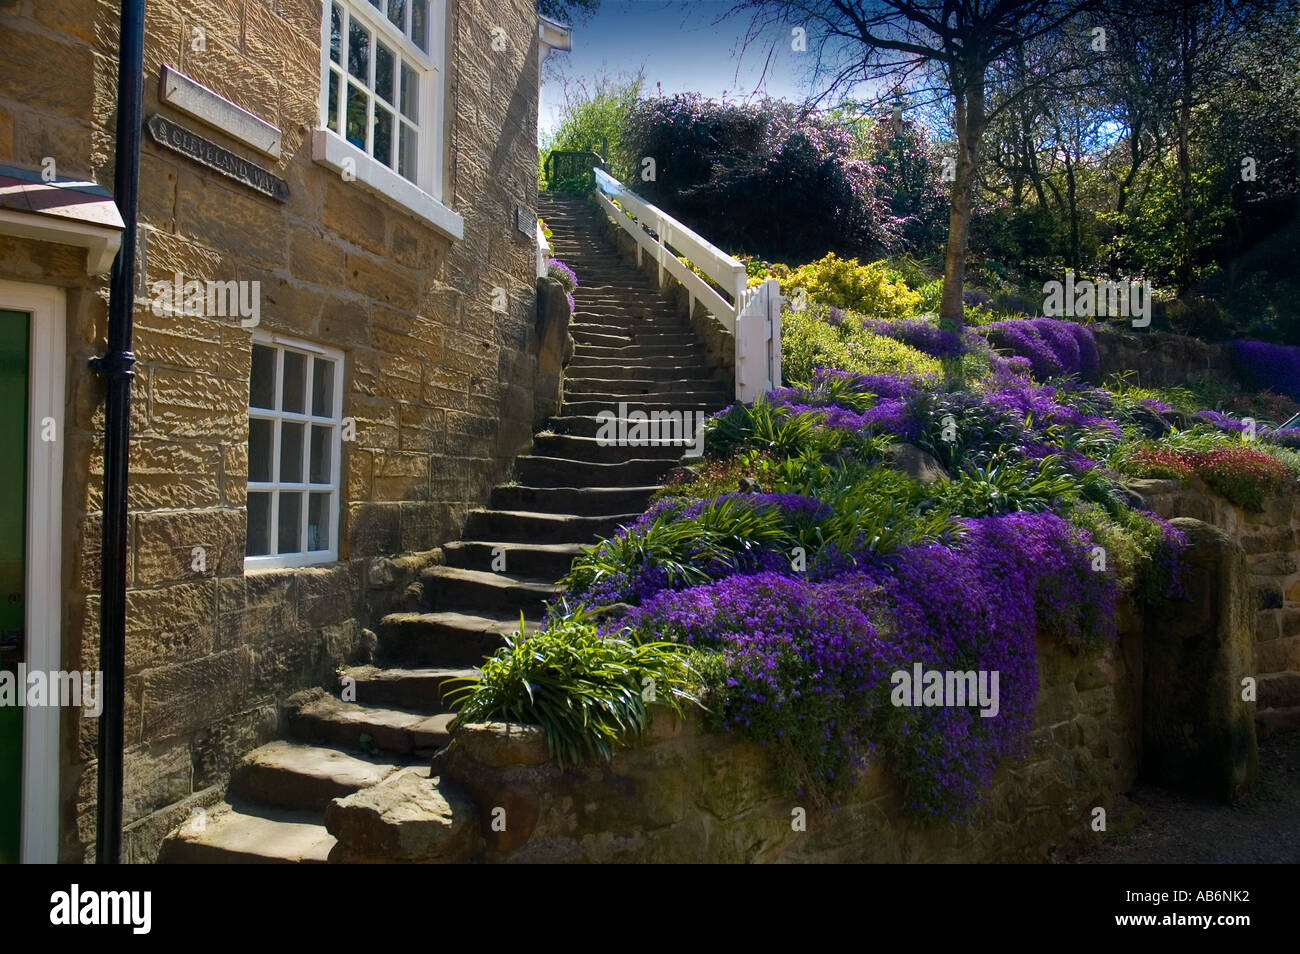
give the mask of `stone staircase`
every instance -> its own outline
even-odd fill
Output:
[[[532,630],[580,547],[642,513],[665,474],[678,465],[683,451],[678,446],[607,447],[597,440],[601,412],[673,410],[715,411],[731,400],[732,387],[714,378],[691,326],[640,270],[626,263],[604,239],[597,211],[583,199],[542,195],[539,214],[553,231],[554,254],[573,268],[580,282],[571,329],[577,348],[566,370],[564,405],[535,438],[531,453],[515,459],[515,482],[494,488],[487,507],[469,513],[462,540],[444,546],[445,563],[422,571],[424,612],[389,614],[378,625],[377,664],[349,669],[340,683],[355,686],[355,702],[319,689],[297,694],[288,703],[284,721],[289,736],[249,752],[233,772],[225,802],[169,834],[158,860],[175,863],[325,862],[336,841],[324,827],[324,809],[332,799],[369,787],[400,771],[427,772],[431,755],[448,742],[450,716],[440,689],[446,679],[467,675],[518,626],[521,610]]]

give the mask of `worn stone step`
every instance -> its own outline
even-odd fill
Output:
[[[512,574],[444,566],[426,568],[420,575],[427,607],[436,611],[465,610],[484,611],[495,616],[516,616],[521,610],[530,617],[539,616],[544,608],[544,604],[558,592],[553,582],[518,577]],[[506,535],[517,521],[501,520],[499,527],[490,521],[479,525],[492,530],[485,535],[492,539],[510,540]],[[495,514],[512,513],[504,511],[490,511]],[[523,539],[537,539],[525,535]]]
[[[167,864],[192,864],[325,863],[337,840],[325,828],[322,814],[282,809],[264,805],[240,805],[223,804],[190,819],[163,842],[157,862]]]
[[[653,409],[649,411],[641,410],[638,404],[630,403],[623,407],[605,408],[592,415],[566,415],[547,419],[546,427],[553,432],[590,438],[623,434],[631,436],[642,434],[649,438],[673,438],[684,434],[693,439],[699,425],[707,416],[706,411],[676,406]]]
[[[675,462],[664,460],[634,460],[611,464],[599,464],[531,455],[516,457],[515,471],[518,481],[533,486],[564,487],[580,486],[588,482],[602,486],[642,486],[660,482],[661,478],[676,466]]]
[[[695,443],[694,430],[685,433],[684,420],[676,420],[682,428],[674,428],[672,419],[661,425],[661,432],[652,440],[649,431],[639,433],[629,430],[614,433],[611,441],[605,437],[566,435],[538,436],[534,441],[533,451],[538,454],[584,461],[609,463],[632,459],[664,458],[671,459],[681,458],[687,447]]]
[[[589,413],[599,415],[601,410],[590,411],[588,407],[578,408],[570,405],[588,405],[617,414],[624,413],[621,408],[639,406],[658,406],[684,409],[690,407],[723,408],[728,404],[728,397],[714,389],[705,391],[659,392],[566,392],[563,397],[563,410],[567,413]]]
[[[1300,706],[1257,710],[1255,720],[1258,738],[1263,739],[1280,732],[1300,731]]]
[[[296,694],[286,703],[286,721],[290,733],[298,742],[361,751],[381,750],[405,757],[430,754],[446,745],[451,738],[447,727],[453,716],[445,713],[434,715],[370,706],[360,706],[337,698],[319,689]]]
[[[575,300],[576,307],[571,324],[575,326],[587,326],[593,324],[615,325],[622,328],[652,330],[662,333],[690,333],[691,327],[688,321],[682,316],[651,305],[622,305],[618,306],[587,300]]]
[[[357,704],[367,706],[372,705],[434,715],[451,710],[444,700],[444,690],[449,692],[453,687],[449,680],[477,676],[478,670],[467,667],[380,668],[373,666],[359,666],[344,670],[340,677],[355,689]]]
[[[581,300],[599,302],[602,306],[623,307],[631,305],[652,307],[665,313],[679,314],[666,299],[635,271],[606,275],[598,274],[596,270],[588,266],[579,277],[579,286],[575,292],[575,300],[580,292],[584,294]]]
[[[623,287],[610,286],[611,291],[607,294],[600,288],[577,289],[574,294],[577,313],[593,314],[606,318],[620,317],[626,319],[650,319],[672,322],[685,327],[689,327],[687,316],[678,311],[657,295],[639,296]]]
[[[684,377],[657,379],[644,377],[630,378],[613,378],[566,376],[565,387],[571,393],[638,393],[642,394],[659,393],[679,393],[713,392],[721,395],[727,393],[727,386],[714,378],[707,379]]]
[[[504,485],[494,488],[490,501],[491,508],[507,510],[523,510],[550,513],[575,513],[593,516],[643,511],[659,487],[653,484],[639,487],[597,487],[593,486],[543,487],[520,485]],[[597,418],[552,418],[558,428],[570,422],[582,422],[578,427],[586,427],[589,421],[594,436]],[[548,545],[562,548],[572,546],[567,544]]]
[[[473,570],[490,571],[504,563],[503,571],[529,578],[556,580],[566,574],[572,561],[581,551],[581,543],[545,543],[475,540],[463,540],[444,545],[443,550],[447,566]],[[610,512],[626,512],[624,509]]]
[[[679,332],[665,333],[650,329],[639,329],[632,332],[634,344],[641,346],[667,346],[687,348],[699,347],[700,342],[693,332]]]
[[[566,377],[574,379],[637,380],[671,381],[686,379],[704,382],[716,381],[711,370],[701,361],[678,361],[673,363],[656,363],[650,359],[634,363],[607,361],[579,360],[575,359],[565,370]],[[671,359],[658,359],[659,362],[665,362]]]
[[[587,335],[600,335],[610,337],[630,336],[635,327],[635,323],[619,324],[589,320],[580,322],[573,322],[570,326],[570,331],[576,336],[580,334]]]
[[[670,401],[646,401],[643,397],[631,396],[622,396],[613,401],[607,400],[573,400],[567,397],[562,406],[561,420],[587,418],[595,420],[601,415],[612,414],[619,418],[634,411],[649,414],[657,412],[668,413],[675,411],[700,411],[712,413],[725,407],[727,402],[717,397],[695,401],[674,400]]]
[[[411,667],[434,666],[476,666],[503,645],[506,637],[517,633],[520,626],[519,614],[491,616],[446,611],[438,612],[388,614],[381,620],[379,628],[379,653],[381,660],[394,665]],[[540,624],[535,620],[524,620],[524,633],[534,633]]]
[[[688,369],[703,376],[710,376],[712,372],[702,351],[696,354],[649,353],[639,350],[608,354],[594,354],[575,349],[575,354],[566,369],[566,373],[577,374],[584,368],[625,368]]]
[[[626,460],[619,464],[592,464],[579,460],[565,460],[561,458],[543,458],[528,454],[515,459],[515,476],[525,485],[543,487],[567,487],[580,486],[585,482],[598,483],[603,487],[636,487],[656,483],[677,465],[670,460]]]
[[[670,359],[702,357],[706,354],[702,345],[686,350],[671,346],[624,345],[615,347],[596,345],[576,344],[574,354],[574,360],[585,358],[608,358],[634,362],[640,360],[654,358],[665,358]]]
[[[1269,709],[1286,709],[1300,707],[1300,672],[1283,672],[1260,675],[1258,681],[1258,697],[1257,712]]]
[[[584,331],[615,336],[628,335],[638,338],[653,335],[693,336],[693,331],[678,319],[648,317],[643,315],[622,315],[603,313],[598,315],[594,314],[587,314],[572,322],[569,328],[573,331]]]
[[[471,538],[512,542],[561,543],[588,543],[598,536],[607,536],[618,526],[640,514],[586,516],[574,514],[554,514],[531,511],[481,510],[470,511],[464,535]],[[487,574],[498,577],[504,574]]]
[[[622,347],[632,344],[631,335],[602,333],[588,331],[573,326],[570,330],[576,343],[587,343],[610,347]]]
[[[233,796],[264,804],[306,811],[322,811],[331,799],[346,795],[380,781],[397,768],[398,764],[390,760],[346,752],[332,748],[282,741],[275,741],[255,749],[243,758],[233,774],[230,789]]]

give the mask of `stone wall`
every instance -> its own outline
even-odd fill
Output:
[[[644,743],[616,753],[610,763],[561,768],[550,757],[544,733],[537,727],[498,723],[463,726],[429,768],[407,770],[330,805],[325,824],[338,840],[331,862],[1036,862],[1063,860],[1132,824],[1131,816],[1117,817],[1115,800],[1140,775],[1169,787],[1231,801],[1252,786],[1258,768],[1252,703],[1241,696],[1241,678],[1255,671],[1246,553],[1228,533],[1199,520],[1179,517],[1174,525],[1187,535],[1187,599],[1142,611],[1126,598],[1117,611],[1118,639],[1100,654],[1077,654],[1046,638],[1037,642],[1038,691],[1026,757],[1008,759],[996,771],[983,816],[973,824],[922,824],[910,812],[886,765],[875,764],[830,808],[782,789],[767,750],[730,734],[709,732],[693,714],[681,719],[657,709]]]
[[[333,804],[327,812],[327,826],[340,840],[331,861],[628,862],[839,862],[1043,861],[1063,858],[1102,835],[1092,830],[1093,808],[1111,809],[1113,794],[1128,789],[1139,767],[1143,621],[1128,608],[1122,613],[1122,638],[1102,656],[1087,659],[1040,639],[1038,654],[1040,688],[1027,758],[997,770],[986,820],[974,826],[926,825],[913,821],[888,773],[875,765],[833,809],[780,790],[765,749],[658,709],[644,745],[618,752],[610,764],[561,770],[549,757],[541,729],[501,724],[465,726],[435,765],[436,779],[412,770]],[[806,810],[806,830],[796,830],[797,808]]]
[[[1148,508],[1166,518],[1193,517],[1225,531],[1242,548],[1251,601],[1250,605],[1254,639],[1254,670],[1259,686],[1256,721],[1261,737],[1280,730],[1300,728],[1300,497],[1278,494],[1268,499],[1260,512],[1240,508],[1212,491],[1196,478],[1185,485],[1175,480],[1131,480],[1127,484],[1142,496]]]
[[[458,535],[467,510],[479,504],[531,438],[536,340],[533,236],[514,229],[515,208],[536,209],[537,29],[532,0],[449,0],[443,202],[464,217],[464,239],[456,240],[311,159],[310,132],[317,125],[322,5],[320,0],[149,0],[145,44],[145,116],[159,113],[288,180],[289,202],[275,202],[144,138],[141,161],[139,264],[130,462],[125,805],[128,856],[146,861],[179,805],[220,789],[237,754],[276,734],[279,703],[293,691],[328,680],[337,665],[367,652],[366,629],[421,560],[385,557],[425,552]],[[344,351],[344,416],[356,419],[356,440],[343,445],[339,562],[311,569],[244,571],[251,332],[227,318],[156,317],[148,307],[148,285],[180,273],[188,280],[259,281],[262,328]],[[86,177],[111,187],[118,9],[107,0],[12,0],[0,4],[0,161],[35,169],[53,155],[60,178]],[[107,281],[85,277],[84,252],[0,237],[0,278],[58,285],[68,290],[68,366],[64,498],[64,665],[97,669],[103,405],[103,382],[86,368],[105,343]],[[270,159],[158,101],[159,70],[170,65],[281,129],[283,157]],[[62,858],[83,860],[93,842],[96,725],[71,714],[64,720]],[[192,548],[204,547],[206,569],[192,569]],[[508,293],[505,312],[492,309],[497,287]],[[498,26],[508,40],[504,51],[492,47]]]
[[[1094,329],[1099,355],[1099,365],[1103,380],[1112,374],[1133,373],[1133,383],[1148,387],[1179,385],[1194,375],[1207,374],[1225,381],[1235,381],[1235,374],[1230,357],[1221,346],[1185,336],[1163,332],[1123,331],[1098,326]]]

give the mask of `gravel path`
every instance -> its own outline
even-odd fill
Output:
[[[1175,793],[1139,781],[1124,804],[1119,798],[1113,815],[1120,818],[1132,804],[1141,809],[1144,818],[1130,834],[1116,835],[1114,841],[1079,858],[1081,864],[1204,863],[1228,863],[1243,864],[1300,862],[1300,732],[1285,732],[1260,743],[1260,778],[1254,790],[1236,805],[1229,806]]]

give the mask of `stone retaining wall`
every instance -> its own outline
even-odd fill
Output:
[[[1300,728],[1300,495],[1276,495],[1268,499],[1260,513],[1241,508],[1213,492],[1197,478],[1185,485],[1175,480],[1133,480],[1126,482],[1145,499],[1148,508],[1166,518],[1191,517],[1220,528],[1242,547],[1251,601],[1250,605],[1255,651],[1255,673],[1260,684],[1256,720],[1261,737],[1280,730]]]
[[[1180,385],[1196,374],[1208,374],[1226,381],[1235,381],[1235,374],[1230,357],[1220,345],[1204,342],[1194,338],[1163,332],[1137,331],[1121,331],[1101,326],[1093,326],[1099,354],[1099,366],[1103,380],[1112,373],[1134,372],[1135,382],[1145,387]]]
[[[998,767],[982,820],[969,825],[923,824],[914,819],[886,766],[873,765],[835,807],[820,806],[781,788],[766,749],[730,734],[707,732],[693,713],[682,720],[658,709],[644,744],[618,752],[610,763],[561,768],[550,758],[544,734],[536,727],[501,724],[464,726],[428,769],[407,771],[330,805],[325,824],[339,840],[330,861],[485,862],[1035,862],[1063,860],[1131,822],[1114,816],[1114,795],[1126,791],[1140,774],[1165,785],[1230,801],[1251,787],[1258,769],[1252,703],[1241,697],[1241,679],[1255,672],[1245,553],[1228,533],[1197,519],[1173,521],[1187,536],[1187,599],[1142,612],[1126,598],[1118,609],[1118,639],[1103,652],[1086,657],[1040,637],[1037,655],[1039,686],[1027,755]]]
[[[1085,658],[1041,639],[1038,651],[1040,688],[1027,759],[999,768],[990,797],[989,817],[978,826],[923,825],[910,818],[899,790],[884,769],[874,765],[834,809],[780,790],[765,749],[727,734],[707,731],[694,714],[682,719],[658,709],[644,745],[618,752],[609,764],[560,769],[549,756],[544,735],[535,727],[500,724],[465,726],[434,766],[436,778],[412,770],[330,806],[326,824],[340,840],[331,861],[627,862],[1042,861],[1064,858],[1100,835],[1091,828],[1094,808],[1111,809],[1113,793],[1125,791],[1137,775],[1140,753],[1142,617],[1126,609],[1121,640],[1100,657]]]

